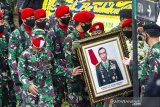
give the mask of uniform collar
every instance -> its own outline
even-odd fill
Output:
[[[106,62],[102,61],[103,64],[107,64],[108,65],[109,64],[109,60],[104,61]]]
[[[158,42],[154,44],[151,49],[156,48],[160,46],[160,42]]]
[[[24,28],[27,32],[30,36],[32,33],[32,28],[24,24],[23,23]]]
[[[86,38],[85,37],[85,32],[79,32],[78,30],[78,32],[82,39]]]
[[[75,34],[76,38],[81,39],[83,39],[80,35],[77,29],[75,28],[76,29],[72,32],[76,34],[76,36]],[[89,36],[90,35],[86,32],[84,36],[84,38],[88,38]]]
[[[37,54],[38,52],[38,54],[43,52],[45,50],[44,46],[41,51],[35,51],[31,45],[30,47],[29,47],[31,51],[33,54]]]
[[[67,33],[68,26],[63,26],[58,23],[57,22],[58,27],[66,33]]]
[[[109,60],[105,61],[107,62],[101,61],[103,66],[108,70],[109,66]],[[107,65],[107,66],[106,67],[106,65]]]
[[[1,33],[0,34],[0,38],[2,38],[4,34],[3,32]]]

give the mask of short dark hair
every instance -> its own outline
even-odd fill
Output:
[[[132,18],[132,9],[123,9],[119,11],[120,19],[121,21],[122,18],[126,18],[127,19]]]
[[[103,49],[106,51],[107,50],[103,47],[102,47],[98,49],[98,53],[99,55],[99,51]]]

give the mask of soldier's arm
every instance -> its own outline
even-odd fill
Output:
[[[65,56],[71,55],[72,51],[71,48],[72,50],[72,40],[70,36],[67,36],[65,39],[65,44],[64,48],[65,52]]]
[[[53,30],[51,28],[47,35],[46,39],[48,44],[46,47],[47,49],[52,51],[53,54],[54,50],[54,43],[53,38],[55,34]]]
[[[5,24],[5,33],[7,45],[8,47],[9,39],[11,34],[11,30],[8,24]]]
[[[150,73],[151,71],[153,76],[156,72],[157,75],[160,71],[160,58],[151,57],[153,58],[149,59],[148,63],[149,62],[148,66]]]
[[[52,58],[51,63],[53,67],[52,74],[53,78],[55,76],[63,76],[67,78],[72,78],[72,70],[74,69],[69,68],[65,68],[57,64],[54,59],[53,55],[52,53]]]
[[[73,41],[71,37],[73,35],[72,34],[68,35],[65,39],[64,48],[66,63],[67,62],[66,66],[72,68],[74,68],[74,65],[72,59],[72,41]],[[70,35],[71,35],[71,36],[70,37]]]
[[[18,30],[18,29],[14,31],[13,31],[10,38],[9,37],[8,51],[8,63],[11,70],[11,74],[14,75],[12,74],[16,74],[17,68],[17,63],[16,54],[19,54],[17,53],[18,41],[18,35],[20,34]]]
[[[58,65],[55,64],[54,69],[55,67],[54,72],[55,73],[51,76],[57,75],[62,76],[64,76],[69,79],[73,79],[73,76],[77,76],[82,74],[83,73],[83,69],[80,68],[80,66],[76,67],[72,69],[73,68],[66,68],[62,66]]]
[[[5,32],[11,33],[11,29],[9,25],[10,24],[5,23]]]
[[[32,81],[29,81],[28,77],[26,76],[28,76],[27,73],[27,66],[28,66],[26,62],[27,61],[25,57],[24,58],[24,53],[19,57],[18,66],[18,71],[20,82],[22,83],[25,90],[28,90],[29,87],[32,83]]]

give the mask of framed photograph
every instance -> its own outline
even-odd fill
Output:
[[[129,70],[126,65],[124,65],[122,61],[124,57],[128,57],[127,46],[124,40],[123,34],[122,31],[118,30],[118,31],[107,33],[100,35],[92,37],[87,38],[79,41],[75,41],[75,42],[79,43],[79,47],[77,50],[79,60],[81,65],[84,70],[84,77],[88,91],[90,98],[91,103],[93,103],[101,101],[106,99],[107,98],[113,98],[121,95],[127,92],[127,93],[132,91],[132,81],[131,76]]]

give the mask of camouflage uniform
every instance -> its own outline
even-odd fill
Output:
[[[86,92],[85,91],[85,87],[84,78],[81,76],[77,76],[70,80],[67,80],[68,97],[68,101],[71,107],[86,107],[90,104],[86,104],[88,103],[88,98],[85,96],[88,96]],[[67,63],[66,66],[69,68],[73,68],[79,66],[79,61],[75,55],[74,51],[73,53],[73,47],[74,47],[74,49],[77,48],[73,46],[77,46],[76,45],[75,43],[74,45],[74,41],[82,39],[77,30],[75,29],[74,28],[73,32],[68,35],[65,39],[65,45],[64,47],[65,51],[65,55]],[[89,37],[89,35],[87,32],[85,35],[85,38]]]
[[[57,23],[57,20],[54,14],[50,15],[48,18],[47,16],[46,22],[46,26],[48,26],[50,30],[51,28],[52,30],[53,26]]]
[[[160,72],[160,42],[157,42],[157,43],[153,45],[151,49],[150,49],[148,53],[148,57],[145,59],[144,64],[139,66],[139,70],[142,70],[141,78],[140,78],[142,82],[142,84],[146,84],[148,80],[152,80],[150,79],[154,78],[154,76]]]
[[[47,35],[48,39],[49,45],[51,48],[53,55],[54,53],[56,63],[59,65],[60,65],[66,68],[66,63],[64,51],[64,40],[68,33],[64,32],[60,27],[59,29],[58,23],[53,27],[55,28],[50,29],[49,33],[48,31],[48,37]],[[62,100],[65,99],[65,92],[67,91],[66,88],[67,90],[66,85],[66,80],[65,78],[60,76],[57,76],[53,78],[54,91],[55,93],[56,98],[56,102],[55,106],[57,106],[57,107],[61,105],[62,104]],[[72,26],[68,27],[68,32],[70,32],[74,29],[71,27]]]
[[[10,30],[10,26],[9,28],[8,24],[4,24],[4,29],[6,30],[4,30],[2,38],[0,38],[0,101],[1,99],[0,103],[0,107],[4,106],[11,107],[15,107],[16,105],[15,93],[12,87],[13,87],[13,80],[12,82],[10,71],[7,63],[8,51],[8,45],[10,33],[11,32]]]
[[[11,75],[15,84],[14,83],[14,88],[16,95],[16,97],[17,101],[21,102],[21,85],[22,85],[19,80],[18,76],[17,67],[18,62],[18,58],[24,50],[28,48],[31,44],[30,37],[30,35],[25,31],[24,26],[25,25],[21,25],[19,28],[12,32],[11,36],[9,40],[8,53],[9,53],[8,60],[9,66],[11,71]]]
[[[48,22],[46,25],[50,28],[52,29],[52,28],[57,22],[57,18],[56,20],[55,14],[50,15],[47,19],[47,23]],[[56,7],[56,6],[65,5],[66,5],[66,4],[65,0],[56,0],[53,6],[54,7],[53,10],[50,11],[55,13]]]
[[[14,10],[14,5],[12,4],[14,4],[12,0],[0,0],[1,2],[0,1],[0,6],[3,10],[4,8],[4,18],[8,23],[10,26],[12,32],[15,28],[15,27],[13,19],[13,11],[11,10]]]
[[[22,106],[39,107],[53,107],[54,96],[54,92],[52,82],[52,75],[56,76],[57,75],[64,76],[70,78],[71,78],[71,75],[69,75],[65,72],[60,72],[64,69],[61,69],[61,67],[55,64],[54,63],[54,59],[53,55],[51,51],[44,48],[40,51],[38,52],[34,51],[32,47],[28,48],[30,49],[25,50],[19,58],[18,66],[20,79],[22,83],[24,88],[23,89],[22,99],[24,100],[23,104],[25,104]],[[29,86],[32,84],[32,83],[38,87],[38,96],[36,97],[32,96],[28,91]]]

